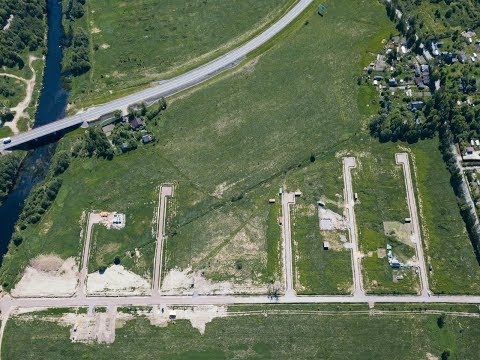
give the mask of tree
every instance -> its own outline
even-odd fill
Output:
[[[443,351],[441,355],[441,359],[443,360],[447,360],[450,357],[451,353],[449,349],[447,349]]]
[[[447,315],[443,314],[437,318],[437,324],[439,328],[443,328],[445,324],[446,320],[446,316]]]
[[[113,261],[115,265],[119,265],[121,262],[121,260],[119,256],[115,256],[114,261]]]

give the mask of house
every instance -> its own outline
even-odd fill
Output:
[[[422,101],[413,101],[408,105],[408,109],[412,111],[421,110],[423,108],[424,104]]]
[[[424,49],[423,54],[423,55],[427,62],[428,61],[429,61],[433,59],[433,58],[429,52],[428,50]]]
[[[398,259],[394,258],[393,257],[390,263],[391,267],[393,268],[397,268],[397,269],[401,267],[401,264]]]
[[[113,123],[107,125],[102,127],[102,131],[104,132],[106,136],[109,136],[111,134],[115,127],[115,124]]]
[[[418,88],[422,90],[423,88],[424,90],[425,86],[421,78],[420,77],[416,77],[414,80],[414,81]]]
[[[133,130],[135,130],[144,126],[144,124],[142,120],[138,117],[135,118],[135,119],[130,122],[130,125]]]
[[[398,84],[395,78],[391,78],[390,80],[389,78],[389,86],[394,87],[396,87]]]
[[[151,142],[152,140],[152,136],[148,134],[147,134],[143,136],[142,135],[142,140],[143,144],[146,144]]]
[[[421,72],[420,66],[416,61],[413,66],[414,66],[415,76],[418,77],[420,76]]]

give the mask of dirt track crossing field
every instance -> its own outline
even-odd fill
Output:
[[[158,293],[161,279],[161,272],[163,252],[163,246],[165,231],[166,212],[167,202],[167,197],[173,196],[174,190],[173,185],[162,185],[160,190],[159,199],[158,221],[157,236],[157,241],[155,255],[154,267],[153,290]]]
[[[430,292],[428,282],[427,268],[426,267],[420,228],[415,197],[412,180],[408,155],[407,153],[398,153],[395,155],[396,163],[403,166],[408,205],[414,233],[413,238],[415,244],[420,273],[421,285],[421,295],[424,297],[430,296]]]

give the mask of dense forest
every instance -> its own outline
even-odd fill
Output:
[[[25,50],[30,51],[34,51],[38,49],[43,45],[45,30],[46,0],[0,0],[0,27],[5,30],[0,31],[0,66],[6,66],[10,68],[17,68],[22,69],[25,65],[25,60],[22,54]]]
[[[19,153],[11,153],[11,154],[0,156],[0,204],[4,201],[14,184],[17,171],[18,167],[19,167],[23,157],[23,155]]]
[[[85,12],[85,0],[72,0],[71,7],[66,11],[65,15],[64,30],[65,34],[64,41],[65,51],[63,63],[63,70],[68,73],[74,76],[78,76],[89,71],[91,67],[90,60],[90,50],[89,37],[87,31],[77,23],[77,20],[83,17]]]

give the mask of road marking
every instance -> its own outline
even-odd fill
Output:
[[[360,261],[361,255],[358,248],[358,236],[354,208],[355,201],[353,196],[352,183],[351,170],[356,168],[356,161],[355,157],[344,157],[343,160],[344,195],[346,216],[349,227],[349,238],[351,243],[352,255],[352,267],[354,279],[354,283],[353,296],[356,297],[364,296],[364,291],[363,287]]]
[[[411,174],[408,153],[396,153],[395,155],[396,163],[403,167],[409,212],[412,222],[415,241],[414,240],[419,267],[421,286],[421,297],[427,297],[431,294],[429,287],[427,271],[422,242],[416,203]]]
[[[154,263],[153,292],[159,292],[159,290],[161,279],[161,270],[162,266],[163,250],[165,231],[166,216],[167,198],[173,196],[174,190],[174,186],[169,184],[167,185],[162,185],[160,190],[159,197],[158,219],[157,234],[157,238]]]
[[[293,274],[292,255],[291,234],[290,211],[290,205],[295,204],[295,193],[282,192],[282,215],[283,219],[282,224],[283,252],[283,272],[285,280],[285,297],[291,297],[296,295],[293,285]]]

